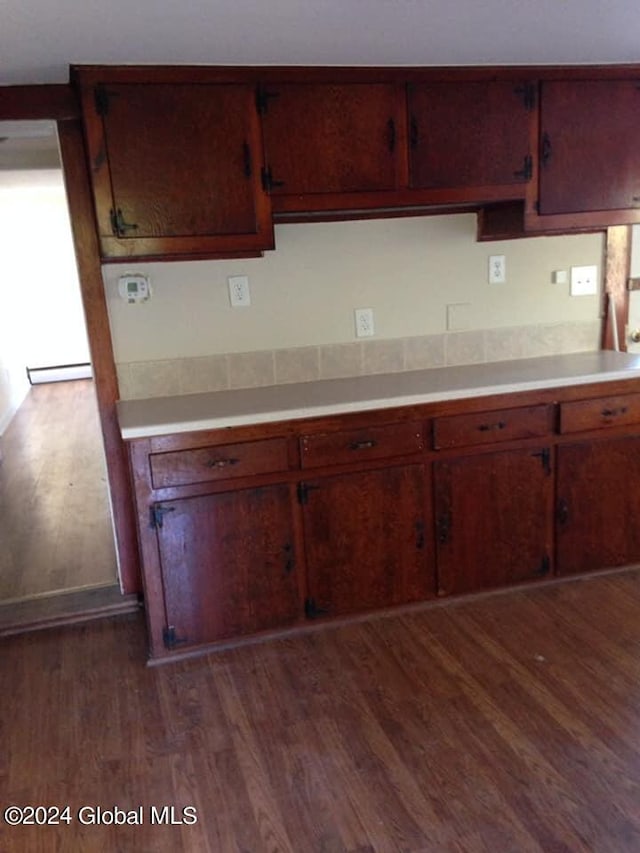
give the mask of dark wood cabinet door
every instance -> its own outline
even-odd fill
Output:
[[[430,535],[425,523],[425,491],[423,466],[411,465],[315,479],[306,483],[308,501],[304,506],[304,525],[308,579],[308,616],[335,615],[391,606],[427,598],[434,594],[434,570]]]
[[[272,180],[271,195],[335,193],[390,190],[395,188],[397,181],[401,124],[404,119],[400,89],[394,85],[369,83],[331,84],[279,84],[273,83],[261,90],[264,105],[263,124],[266,163]]]
[[[541,100],[541,124],[539,210],[541,214],[548,214],[627,209],[640,205],[640,148],[637,143],[640,133],[640,80],[551,81],[542,83]]]
[[[556,555],[558,573],[563,575],[591,571],[640,562],[640,437],[628,437],[565,445],[558,448],[557,521]]]
[[[196,645],[288,625],[296,621],[302,609],[298,594],[298,584],[289,487],[285,484],[188,498],[155,505],[161,516],[161,526],[157,528],[167,625],[174,630],[177,647]]]
[[[438,575],[439,594],[453,594],[473,591],[543,577],[551,571],[552,524],[553,516],[553,483],[550,448],[503,451],[442,461],[435,464],[435,505]]]
[[[409,86],[410,187],[415,188],[469,187],[524,184],[530,179],[531,133],[534,114],[535,90],[531,84],[524,82],[471,81],[417,84]]]
[[[159,254],[260,249],[273,245],[269,203],[259,181],[262,162],[260,132],[253,87],[244,85],[215,85],[116,83],[94,88],[94,127],[89,129],[89,146],[100,234],[106,254]]]

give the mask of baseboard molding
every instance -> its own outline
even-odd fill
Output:
[[[29,381],[32,385],[54,382],[93,378],[93,373],[91,363],[81,363],[79,364],[59,365],[36,368],[27,368],[27,374]]]
[[[123,595],[117,585],[110,585],[80,591],[68,592],[55,595],[24,600],[18,602],[0,603],[0,638],[54,627],[77,624],[96,619],[136,612],[140,609],[140,601],[137,595]]]

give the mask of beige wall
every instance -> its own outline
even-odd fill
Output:
[[[90,360],[65,193],[60,169],[33,171],[0,171],[0,230],[2,245],[0,256],[0,434],[24,398],[30,387],[26,377],[26,368],[84,362]]]
[[[376,342],[447,334],[447,304],[468,302],[468,331],[516,329],[519,336],[530,327],[576,324],[597,330],[601,296],[569,297],[569,285],[552,284],[552,271],[578,265],[596,264],[602,273],[604,241],[602,235],[581,235],[479,244],[475,239],[476,220],[473,214],[458,215],[336,223],[293,224],[276,227],[276,250],[259,259],[231,261],[185,262],[104,266],[104,275],[117,364],[122,368],[131,363],[165,362],[234,353],[260,352],[355,342],[353,311],[355,307],[372,307],[375,313]],[[150,274],[154,297],[146,304],[130,307],[117,296],[117,277],[125,271]],[[252,307],[234,309],[228,304],[227,275],[244,274],[250,278]],[[487,284],[488,259],[493,253],[506,255],[507,284]],[[597,334],[589,339],[597,347]]]

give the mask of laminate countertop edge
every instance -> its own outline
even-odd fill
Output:
[[[117,407],[121,436],[126,440],[187,432],[365,411],[411,405],[602,382],[640,378],[640,356],[610,351],[597,351],[469,365],[276,385],[253,388],[118,401]]]

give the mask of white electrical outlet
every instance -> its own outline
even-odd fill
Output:
[[[571,267],[571,274],[570,295],[574,296],[585,295],[593,295],[597,294],[598,282],[598,267],[594,265],[592,266],[587,266]]]
[[[360,308],[354,310],[355,322],[355,327],[356,337],[364,337],[373,336],[375,333],[373,309],[369,308]]]
[[[488,280],[490,284],[500,284],[506,282],[506,259],[504,255],[489,256],[489,269]]]
[[[247,276],[228,276],[228,282],[230,303],[232,307],[246,307],[251,305],[249,281]]]

